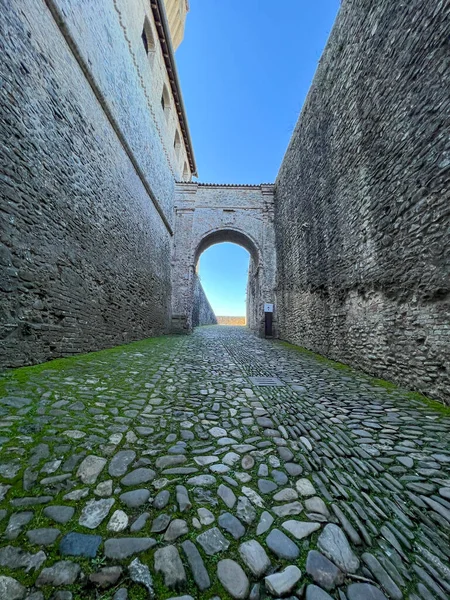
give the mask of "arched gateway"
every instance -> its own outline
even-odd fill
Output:
[[[204,250],[217,243],[230,242],[238,244],[247,249],[250,255],[250,262],[247,292],[247,323],[250,328],[261,334],[264,330],[264,303],[275,303],[275,274],[276,270],[275,237],[273,223],[273,185],[223,185],[188,183],[177,184],[175,207],[175,226],[173,260],[173,280],[172,319],[174,331],[191,331],[195,281],[197,274],[198,261]]]

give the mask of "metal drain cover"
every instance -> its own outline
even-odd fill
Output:
[[[276,377],[270,377],[252,376],[254,377],[249,377],[249,379],[253,385],[257,386],[274,387],[283,386],[285,385],[281,380]]]

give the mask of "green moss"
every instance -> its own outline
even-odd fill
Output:
[[[355,372],[350,366],[340,362],[329,359],[321,355],[303,347],[298,346],[285,341],[276,341],[275,343],[300,353],[315,360],[325,364],[330,367],[333,368],[350,372]]]
[[[441,414],[441,415],[450,417],[450,407],[438,401],[432,399],[418,392],[407,391],[400,388],[394,383],[380,378],[374,378],[343,363],[329,359],[308,349],[283,341],[277,341],[276,343],[299,353],[307,357],[312,358],[334,369],[346,371],[349,375],[353,375],[357,378],[363,378],[371,385],[383,388],[389,392],[397,391],[402,393],[404,397],[417,402]]]
[[[156,345],[170,346],[176,342],[176,336],[160,336],[146,339],[115,347],[94,352],[56,359],[36,365],[22,367],[14,369],[9,369],[0,374],[0,395],[8,395],[7,384],[12,383],[20,384],[23,383],[30,383],[34,376],[39,375],[46,371],[52,372],[60,374],[66,372],[73,376],[73,370],[80,366],[84,373],[88,365],[124,352],[132,352],[146,350],[150,347]]]

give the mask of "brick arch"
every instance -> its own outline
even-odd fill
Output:
[[[194,305],[198,296],[195,291],[201,287],[196,271],[200,255],[212,245],[223,242],[235,243],[247,249],[250,255],[249,272],[247,288],[247,324],[253,330],[260,333],[264,332],[264,302],[275,303],[275,275],[276,269],[275,236],[273,224],[273,186],[268,184],[250,185],[201,184],[194,182],[181,182],[176,184],[174,242],[172,261],[172,322],[174,331],[188,332],[192,330]]]
[[[199,259],[202,253],[210,247],[216,244],[225,242],[234,243],[246,249],[249,253],[256,266],[261,265],[261,253],[254,239],[247,233],[235,227],[232,228],[225,226],[224,227],[216,228],[206,233],[197,244],[193,258],[194,267],[197,269]]]

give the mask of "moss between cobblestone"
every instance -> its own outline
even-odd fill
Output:
[[[382,387],[388,391],[392,392],[396,391],[400,392],[405,396],[422,404],[445,416],[450,416],[450,406],[447,406],[441,402],[430,398],[418,392],[408,391],[401,388],[392,382],[378,378],[372,377],[364,372],[357,370],[346,364],[330,359],[303,347],[295,345],[285,341],[277,340],[275,343],[300,353],[317,361],[323,363],[332,368],[345,371],[357,378],[363,378],[371,385]]]

